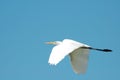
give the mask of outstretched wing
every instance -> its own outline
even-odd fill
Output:
[[[67,55],[74,50],[74,48],[68,45],[61,44],[59,45],[58,45],[54,47],[53,48],[49,58],[48,64],[49,63],[53,65],[56,65],[57,64]]]
[[[87,66],[89,54],[89,49],[83,49],[79,48],[75,50],[71,53],[70,54],[71,63],[74,71],[79,74],[80,73],[85,73]]]

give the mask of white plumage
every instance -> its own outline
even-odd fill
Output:
[[[80,73],[85,73],[87,66],[88,60],[89,54],[88,56],[89,50],[90,49],[81,49],[79,48],[77,49],[68,55],[70,55],[70,58],[71,62],[74,72],[79,74]]]
[[[80,73],[85,73],[88,61],[89,53],[89,51],[90,49],[95,50],[106,52],[112,52],[112,50],[108,49],[100,49],[91,47],[85,44],[83,44],[79,42],[69,39],[65,39],[61,42],[62,41],[48,42],[46,43],[49,44],[53,44],[57,46],[53,47],[52,51],[49,58],[48,63],[52,65],[56,65],[63,59],[64,59],[65,56],[69,55],[70,57],[70,59],[74,72],[79,74]]]
[[[56,65],[63,59],[64,59],[65,56],[70,55],[70,57],[71,63],[73,68],[76,73],[84,73],[86,68],[88,59],[88,55],[89,49],[82,49],[79,47],[90,47],[87,45],[83,44],[76,41],[75,41],[68,39],[64,39],[63,42],[57,41],[52,44],[56,44],[55,48],[54,46],[53,48],[49,58],[48,63],[50,63],[52,65]],[[50,45],[52,42],[49,42]]]

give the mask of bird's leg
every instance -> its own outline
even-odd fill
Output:
[[[112,52],[112,50],[108,49],[100,49],[96,48],[88,47],[83,46],[83,47],[80,48],[87,49],[96,50],[106,52]]]

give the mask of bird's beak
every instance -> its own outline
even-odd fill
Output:
[[[55,44],[55,42],[45,42],[45,44]]]

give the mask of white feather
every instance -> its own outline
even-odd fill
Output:
[[[53,48],[49,58],[48,63],[53,64],[51,65],[55,65],[59,63],[64,57],[72,52],[76,49],[82,46],[84,46],[84,44],[79,43],[79,42],[68,39],[64,39],[63,42],[58,45],[57,45],[54,47]]]
[[[50,55],[48,63],[53,64],[51,65],[56,65],[63,59],[64,59],[65,56],[69,55],[70,57],[71,62],[73,70],[76,72],[74,73],[85,73],[87,66],[89,54],[89,50],[91,49],[101,51],[107,52],[111,52],[113,50],[105,49],[101,49],[93,48],[85,44],[83,44],[79,42],[72,40],[68,39],[64,39],[62,42],[58,41],[54,42],[48,42],[48,44],[53,44],[57,46],[53,47],[52,51]]]
[[[89,54],[88,56],[89,52],[89,49],[83,49],[79,48],[75,50],[71,53],[70,54],[70,58],[71,62],[74,72],[79,73],[77,74],[81,73],[85,73],[87,66],[88,60]]]

